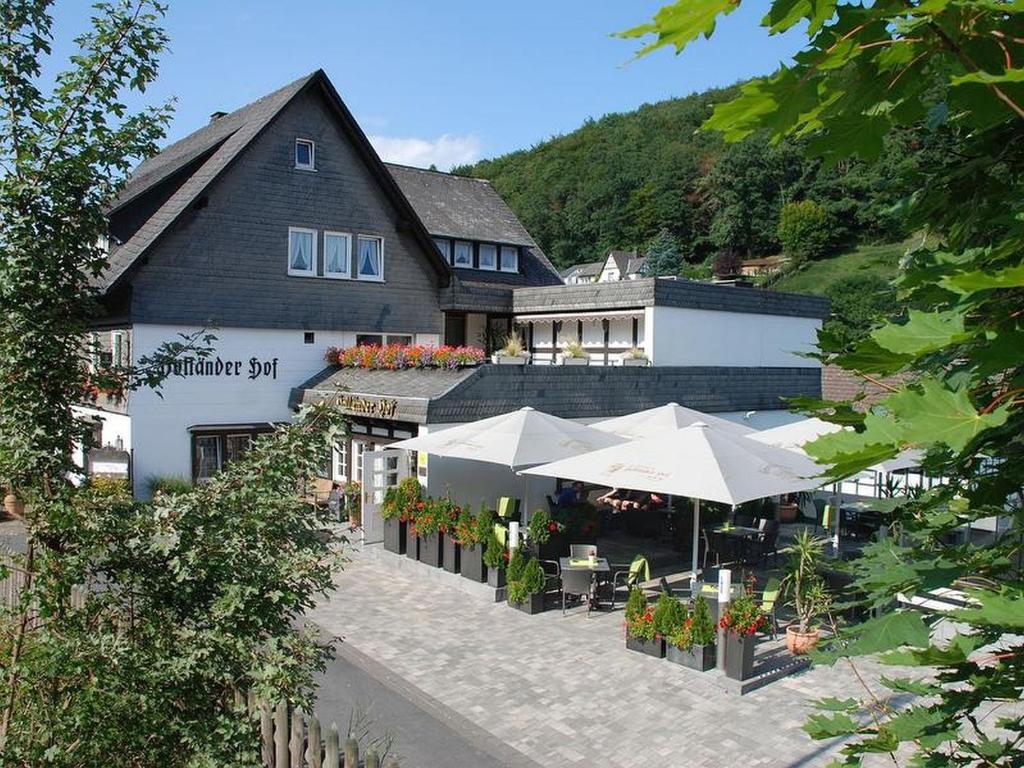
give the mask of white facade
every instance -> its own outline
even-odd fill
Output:
[[[645,308],[646,350],[653,365],[701,366],[805,367],[812,368],[820,367],[819,361],[802,357],[797,354],[813,351],[822,320],[815,318],[655,306]]]
[[[213,365],[213,373],[172,375],[165,380],[159,392],[144,388],[130,394],[128,406],[135,494],[148,496],[148,480],[155,476],[177,476],[188,479],[192,476],[191,429],[198,426],[271,424],[290,420],[293,414],[288,405],[290,390],[325,368],[324,356],[329,346],[350,346],[355,344],[355,333],[315,331],[313,343],[306,343],[305,331],[238,328],[216,329],[215,352],[204,361]],[[200,329],[158,325],[135,325],[133,331],[133,353],[135,360],[152,353],[164,342],[181,339],[179,334],[191,334]],[[416,343],[437,345],[440,341],[436,334],[417,334]]]

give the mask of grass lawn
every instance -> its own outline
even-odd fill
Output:
[[[908,243],[894,243],[890,244],[858,246],[851,251],[823,260],[806,263],[797,271],[784,276],[770,286],[771,290],[819,294],[824,294],[833,283],[849,275],[869,271],[888,280],[896,275],[899,260],[907,249]]]

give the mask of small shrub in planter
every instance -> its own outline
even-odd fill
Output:
[[[538,509],[531,515],[528,527],[528,538],[534,551],[539,558],[555,560],[564,554],[566,549],[563,534],[565,526],[552,518],[546,510]]]
[[[447,499],[438,500],[439,531],[442,541],[442,565],[445,570],[452,573],[458,573],[460,569],[461,547],[456,531],[459,519],[463,511],[461,507]]]
[[[537,558],[531,556],[528,562],[519,547],[513,553],[509,564],[507,598],[509,604],[524,612],[531,614],[538,613],[544,610],[544,597],[545,579],[543,570]]]
[[[630,366],[643,367],[648,365],[649,361],[645,352],[641,349],[634,347],[624,352],[620,359],[621,365],[629,367]]]
[[[494,523],[486,530],[482,544],[484,548],[483,560],[487,570],[487,582],[491,587],[500,588],[506,586],[506,550],[499,540],[494,530]]]
[[[669,661],[700,671],[706,671],[714,668],[716,661],[716,631],[707,602],[703,596],[698,596],[691,616],[685,618],[678,630],[667,638],[666,656]]]
[[[492,356],[492,362],[496,364],[505,364],[524,365],[529,361],[530,353],[524,350],[522,339],[516,334],[511,334],[506,339],[505,347],[496,351]]]
[[[718,624],[725,632],[726,676],[736,680],[745,680],[751,676],[753,667],[754,650],[756,643],[756,634],[767,625],[767,618],[749,593],[745,593],[728,605]]]
[[[560,361],[562,365],[585,365],[589,364],[589,354],[580,342],[569,342],[563,349],[561,354]]]
[[[648,604],[641,588],[633,587],[630,591],[625,610],[626,638],[626,645],[627,649],[640,652],[661,659],[665,654],[665,644],[663,639],[656,636],[654,625],[654,608]]]

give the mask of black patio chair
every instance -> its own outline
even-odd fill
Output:
[[[545,593],[554,591],[560,588],[561,578],[561,571],[559,563],[553,560],[538,559],[538,561],[542,567],[545,575]]]
[[[587,612],[588,618],[591,608],[591,599],[594,573],[589,570],[581,570],[571,569],[561,572],[561,599],[563,617],[565,614],[567,597],[580,597],[584,599],[587,605]]]
[[[644,581],[649,579],[650,573],[650,567],[648,559],[643,554],[637,554],[631,563],[616,563],[610,564],[611,579],[607,582],[610,587],[610,593],[611,611],[615,608],[617,594],[619,589],[624,589],[628,590]]]
[[[779,524],[775,521],[769,521],[763,531],[753,538],[744,541],[744,560],[749,563],[767,564],[768,558],[774,556],[778,560],[778,550],[777,543],[779,531]]]

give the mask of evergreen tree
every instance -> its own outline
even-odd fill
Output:
[[[645,276],[653,277],[678,275],[682,270],[684,262],[683,255],[683,249],[679,239],[663,228],[648,245],[646,252],[646,263],[644,269]]]

